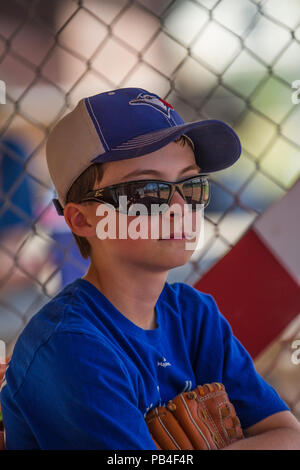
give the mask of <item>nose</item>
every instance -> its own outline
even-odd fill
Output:
[[[168,235],[172,234],[175,232],[182,232],[184,229],[183,224],[184,226],[184,207],[185,201],[178,187],[169,201],[169,207],[165,214],[163,214],[162,225],[162,234],[165,234],[166,229]],[[163,223],[169,223],[166,228]]]
[[[184,205],[186,202],[183,197],[178,187],[176,189],[169,203],[170,207],[171,206],[174,204],[179,205],[177,210],[176,205],[171,213],[171,214],[174,218],[174,212],[178,212],[178,209],[179,209],[181,212],[182,213],[183,213]]]

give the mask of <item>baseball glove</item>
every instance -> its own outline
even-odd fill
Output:
[[[195,387],[194,391],[184,392],[178,395],[165,406],[157,407],[153,409],[147,414],[145,419],[149,430],[154,441],[158,449],[163,450],[216,450],[227,446],[233,442],[244,437],[241,426],[233,405],[229,400],[223,384],[217,383],[213,383]]]

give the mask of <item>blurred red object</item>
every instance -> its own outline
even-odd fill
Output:
[[[195,289],[211,294],[216,301],[220,310],[230,323],[234,333],[243,344],[254,359],[271,343],[276,339],[289,324],[300,312],[300,252],[299,248],[300,230],[300,213],[299,209],[300,191],[300,179],[287,193],[284,197],[268,208],[266,212],[259,217],[248,231],[220,261],[194,285]]]

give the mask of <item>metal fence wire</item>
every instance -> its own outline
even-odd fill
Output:
[[[85,272],[87,265],[81,257],[65,223],[56,215],[51,201],[55,193],[48,174],[45,157],[45,143],[51,127],[83,97],[121,87],[139,87],[155,92],[172,104],[186,121],[211,118],[224,120],[234,128],[242,141],[243,153],[236,166],[211,175],[212,199],[206,211],[205,242],[186,265],[170,271],[168,280],[193,284],[219,260],[247,231],[256,218],[291,188],[300,175],[300,106],[292,98],[294,81],[300,78],[300,6],[298,0],[267,0],[263,1],[247,0],[54,0],[47,2],[40,0],[11,0],[0,5],[0,77],[2,86],[0,100],[0,202],[0,337],[6,343],[9,356],[19,334],[32,316],[69,281]],[[255,364],[263,376],[274,385],[296,415],[300,416],[299,370],[289,359],[291,342],[300,335],[299,318]]]

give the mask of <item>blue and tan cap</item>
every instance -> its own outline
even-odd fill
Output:
[[[222,170],[234,164],[241,154],[241,145],[238,137],[231,127],[219,120],[204,120],[192,122],[185,122],[171,105],[157,95],[140,88],[121,88],[82,99],[73,110],[65,116],[55,125],[48,138],[46,149],[47,162],[50,175],[57,192],[58,200],[54,200],[57,211],[61,213],[66,202],[66,195],[74,181],[92,164],[139,157],[155,151],[168,144],[181,135],[186,135],[193,143],[196,163],[201,167],[201,171],[207,173]]]

